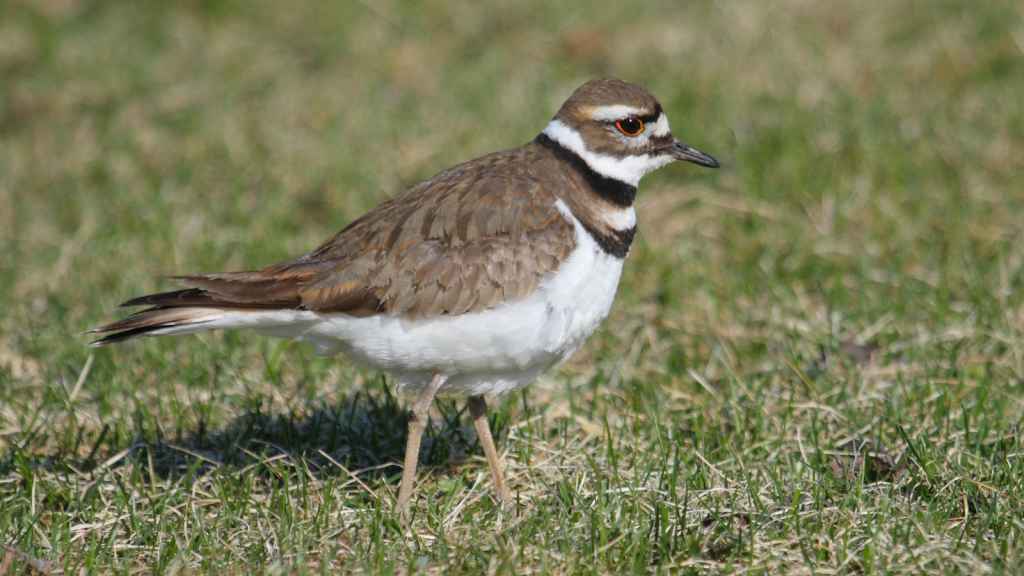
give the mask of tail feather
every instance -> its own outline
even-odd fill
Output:
[[[226,309],[283,309],[296,308],[297,304],[290,300],[275,300],[249,301],[229,299],[219,294],[198,288],[189,289],[153,294],[132,299],[120,304],[121,307],[149,306],[164,308],[197,307],[196,308],[210,307]]]
[[[140,337],[158,335],[170,329],[177,333],[192,331],[198,332],[207,329],[201,326],[223,316],[223,311],[213,308],[184,307],[180,308],[168,308],[156,307],[138,312],[121,320],[88,331],[84,334],[110,334],[89,344],[96,347],[124,341]],[[194,326],[194,330],[182,330],[182,328]]]
[[[144,306],[148,308],[118,321],[90,330],[85,334],[108,334],[89,345],[101,346],[140,337],[173,334],[182,334],[217,329],[277,327],[282,322],[288,323],[295,318],[279,316],[277,312],[291,312],[303,308],[299,292],[306,278],[316,271],[308,269],[311,265],[297,259],[260,271],[238,272],[174,277],[188,287],[182,290],[153,294],[132,299],[123,303],[122,307]],[[280,268],[287,265],[287,270]]]

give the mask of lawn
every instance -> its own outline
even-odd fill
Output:
[[[376,574],[588,573],[1015,574],[1024,570],[1024,6],[1019,1],[871,0],[496,2],[424,0],[296,1],[8,0],[0,15],[0,574],[306,574],[342,571]],[[95,350],[78,333],[121,316],[119,301],[176,286],[162,275],[262,267],[308,249],[388,197],[458,162],[532,140],[576,86],[600,74],[641,82],[660,98],[676,135],[724,163],[718,172],[677,164],[644,178],[637,203],[639,231],[610,317],[573,360],[523,391],[491,402],[513,499],[503,510],[492,502],[486,465],[461,398],[439,402],[426,440],[413,520],[403,527],[393,514],[405,437],[405,398],[388,376],[359,370],[344,358],[317,358],[310,347],[238,332],[148,340]]]

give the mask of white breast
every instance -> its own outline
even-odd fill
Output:
[[[343,352],[362,367],[390,371],[401,386],[419,389],[435,371],[450,375],[441,391],[468,394],[499,394],[523,387],[544,371],[569,359],[606,317],[613,302],[624,262],[603,252],[565,205],[559,200],[558,209],[575,225],[577,247],[556,271],[543,280],[535,293],[518,302],[505,304],[478,314],[446,315],[414,321],[383,315],[361,318],[336,313],[328,314],[305,311],[227,312],[220,320],[206,324],[205,329],[232,328],[254,328],[264,334],[312,344],[321,356]]]

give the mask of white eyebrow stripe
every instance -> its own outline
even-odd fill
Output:
[[[667,116],[662,112],[653,126],[653,130],[652,135],[656,137],[664,136],[670,134],[669,122],[668,124]]]
[[[643,112],[633,106],[623,105],[618,105],[598,106],[592,108],[589,112],[590,119],[598,121],[617,121],[632,116],[642,116]]]

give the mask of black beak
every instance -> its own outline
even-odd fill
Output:
[[[711,168],[718,168],[719,164],[713,157],[697,150],[682,141],[676,140],[674,143],[662,149],[662,151],[669,154],[678,160],[682,160],[696,164],[700,166]]]

